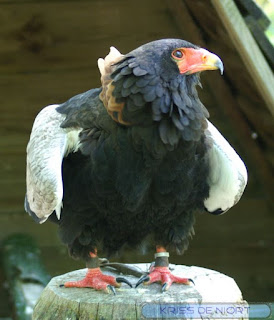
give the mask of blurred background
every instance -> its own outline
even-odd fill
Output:
[[[272,0],[255,0],[255,2],[263,11],[269,18],[271,21],[271,23],[265,33],[270,40],[273,45],[274,43],[274,22],[273,24],[274,18],[274,1]]]
[[[34,118],[43,107],[50,104],[63,102],[74,95],[100,85],[100,77],[97,65],[97,58],[106,56],[112,44],[123,54],[145,43],[160,38],[182,38],[206,48],[220,56],[224,63],[225,71],[223,78],[216,71],[202,74],[203,89],[199,89],[201,99],[210,112],[212,121],[242,157],[249,170],[249,182],[245,193],[239,204],[225,214],[218,217],[207,214],[197,216],[195,237],[190,243],[188,251],[182,256],[172,256],[171,263],[200,266],[219,271],[234,278],[248,302],[274,301],[274,251],[273,174],[274,149],[273,104],[258,88],[257,76],[247,64],[241,49],[233,40],[216,5],[219,1],[191,0],[137,0],[91,0],[68,1],[56,0],[0,0],[0,103],[1,115],[0,140],[0,241],[14,233],[27,233],[34,237],[41,251],[43,263],[52,276],[85,267],[83,262],[72,260],[59,240],[56,226],[48,222],[42,225],[36,224],[24,211],[23,205],[25,192],[25,151]],[[258,64],[263,60],[268,70],[264,69],[266,80],[273,67],[273,47],[267,41],[273,38],[273,26],[260,8],[265,9],[272,18],[274,13],[273,2],[265,0],[258,1],[262,8],[255,6],[253,0],[230,0],[245,23],[246,28],[258,27],[260,32],[253,40],[260,48],[261,56],[254,56]],[[0,282],[0,317],[10,316],[10,308],[3,269],[1,269]],[[125,252],[118,260],[122,262],[149,262],[153,260],[153,251],[144,256],[137,252]],[[241,28],[243,42],[249,42]],[[234,11],[230,13],[233,20]]]

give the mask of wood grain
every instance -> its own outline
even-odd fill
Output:
[[[240,291],[233,279],[213,270],[196,267],[189,267],[177,265],[171,265],[174,274],[184,277],[192,278],[196,286],[188,286],[173,284],[167,292],[162,294],[160,290],[161,286],[155,283],[149,286],[140,285],[137,289],[133,288],[131,289],[123,285],[117,292],[116,296],[86,288],[60,288],[59,285],[72,279],[80,279],[84,277],[86,269],[79,270],[53,278],[42,294],[34,309],[33,320],[58,318],[59,319],[112,319],[116,320],[121,319],[133,320],[138,319],[163,319],[163,314],[155,313],[151,316],[144,316],[144,311],[143,307],[150,302],[159,305],[170,304],[199,303],[211,301],[218,302],[244,302]],[[139,279],[133,276],[123,275],[129,281],[134,285]],[[137,264],[133,266],[140,268],[145,272],[149,266],[148,264]],[[104,270],[103,272],[116,277],[118,274],[110,270]]]
[[[212,3],[218,13],[222,17],[222,21],[225,27],[242,58],[245,65],[262,97],[265,101],[270,112],[274,117],[274,77],[272,72],[257,44],[246,25],[242,17],[233,0],[212,0]]]

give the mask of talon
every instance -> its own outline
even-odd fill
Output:
[[[110,291],[115,295],[116,295],[116,291],[114,287],[110,285],[107,285],[107,291],[109,292]]]
[[[140,284],[144,282],[147,282],[144,284],[149,284],[153,283],[158,282],[162,283],[162,287],[161,291],[163,292],[168,290],[172,284],[173,283],[178,283],[186,285],[189,285],[191,281],[194,285],[194,280],[187,278],[183,278],[172,274],[168,267],[160,267],[156,266],[149,274],[150,275],[146,275],[139,279],[139,280],[136,285],[136,287]]]
[[[132,288],[132,284],[126,279],[122,277],[117,277],[116,280],[116,282],[121,283],[125,283]]]
[[[104,291],[108,293],[115,293],[114,287],[118,287],[121,285],[116,281],[115,277],[108,275],[102,273],[100,269],[101,268],[89,268],[85,277],[85,278],[82,279],[78,281],[67,282],[63,285],[68,288],[74,287],[81,288],[91,288]]]
[[[136,284],[135,287],[136,288],[142,283],[150,281],[150,277],[147,275],[145,275],[141,277]]]
[[[99,258],[98,260],[100,265],[103,265],[109,263],[109,260],[106,258]]]
[[[162,293],[166,291],[167,291],[168,287],[167,289],[168,284],[166,283],[164,283],[161,290]]]
[[[152,272],[154,268],[155,264],[155,262],[153,262],[150,264],[149,271],[150,272]]]

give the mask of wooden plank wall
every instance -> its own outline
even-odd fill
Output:
[[[115,45],[121,52],[126,52],[141,44],[156,38],[167,37],[179,37],[178,32],[169,19],[164,3],[156,0],[133,2],[128,8],[128,1],[106,1],[93,1],[6,1],[1,3],[0,20],[0,85],[1,89],[0,102],[1,109],[0,148],[1,152],[0,173],[0,197],[1,205],[0,212],[7,211],[15,212],[22,211],[25,186],[25,149],[34,117],[42,107],[48,104],[61,102],[78,93],[100,85],[99,73],[97,67],[97,59],[107,54],[111,45]]]
[[[58,1],[44,0],[30,1],[26,0],[12,1],[0,0],[0,116],[1,120],[0,133],[0,240],[14,232],[26,232],[32,235],[43,249],[42,253],[48,270],[54,275],[85,266],[80,262],[76,262],[69,258],[65,249],[60,243],[55,225],[48,223],[38,226],[28,217],[23,208],[25,189],[25,150],[34,118],[41,108],[48,104],[62,102],[74,95],[100,85],[100,80],[97,65],[97,59],[107,54],[111,45],[115,46],[122,52],[127,52],[144,43],[157,38],[168,37],[179,37],[179,32],[173,24],[163,1],[155,0],[146,0],[130,1],[124,0]],[[10,316],[10,308],[8,304],[7,293],[0,288],[0,317]],[[0,279],[3,284],[3,273],[0,268]]]

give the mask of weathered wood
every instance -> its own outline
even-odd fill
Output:
[[[273,89],[274,85],[274,77],[272,72],[251,33],[246,25],[244,20],[235,4],[233,0],[212,0],[212,3],[218,13],[222,18],[223,23],[225,27],[241,56],[245,65],[246,65],[248,71],[251,75],[268,108],[272,115],[274,116],[274,93]]]
[[[153,284],[149,286],[142,285],[137,288],[130,288],[123,284],[121,288],[117,290],[116,295],[108,294],[88,288],[66,288],[58,286],[72,279],[78,280],[84,277],[86,269],[79,270],[72,272],[53,278],[46,288],[43,292],[35,308],[33,316],[33,320],[61,319],[87,319],[91,320],[98,319],[135,319],[146,319],[142,313],[142,308],[145,304],[152,303],[160,304],[171,303],[189,303],[222,302],[239,303],[244,301],[240,290],[233,279],[216,271],[198,267],[191,267],[175,265],[169,265],[174,269],[172,273],[193,279],[196,284],[187,286],[177,284],[173,284],[169,290],[163,294],[160,292],[161,286],[158,284]],[[142,269],[144,272],[148,270],[149,264],[138,264],[133,267]],[[126,275],[126,278],[133,284],[137,283],[138,278]],[[117,276],[115,272],[111,270],[104,270],[104,273]]]

